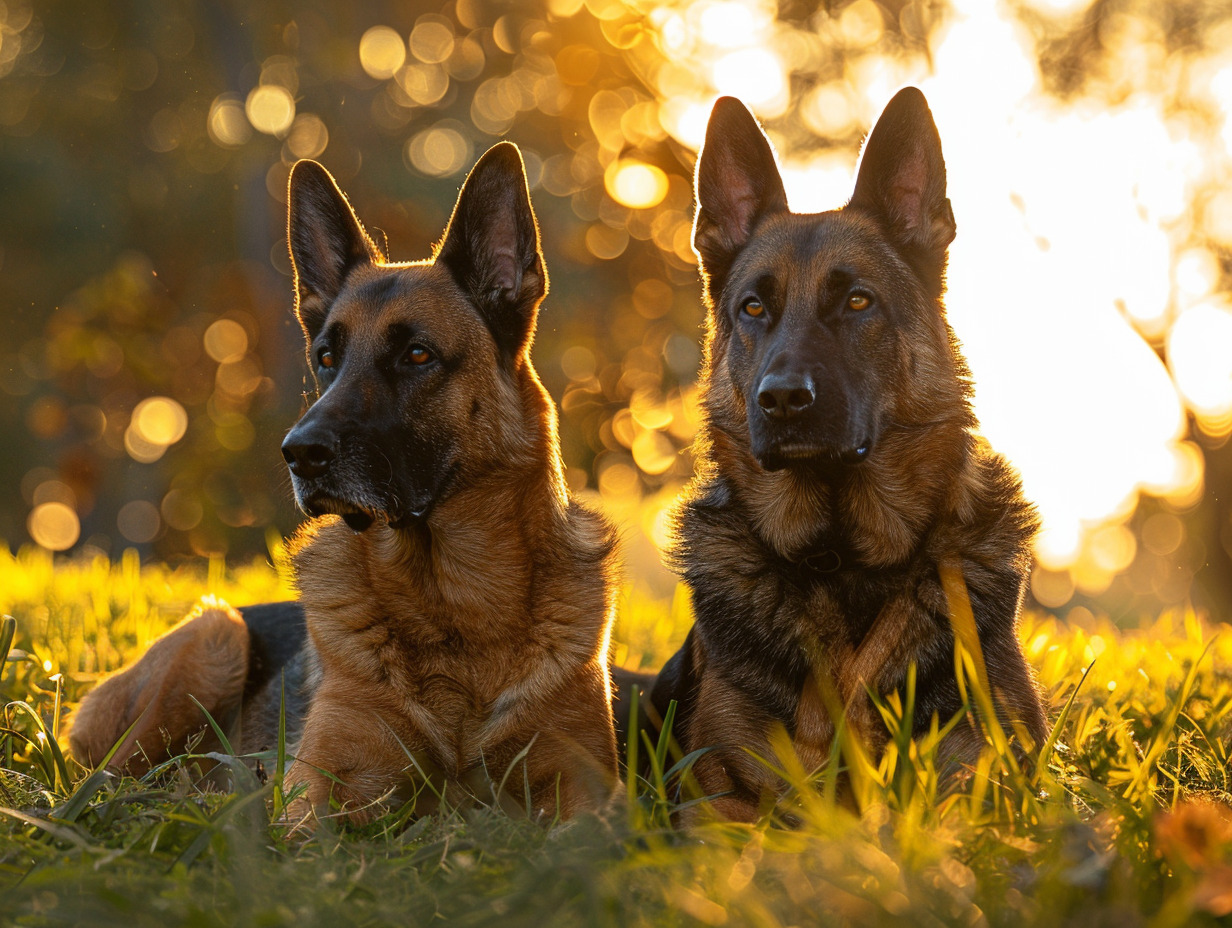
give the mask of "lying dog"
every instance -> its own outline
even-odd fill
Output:
[[[677,699],[675,733],[685,751],[713,747],[694,768],[699,785],[724,818],[753,820],[763,796],[783,788],[771,770],[748,752],[772,759],[768,735],[777,724],[786,728],[802,761],[815,770],[827,758],[834,733],[834,706],[876,751],[887,735],[865,687],[879,694],[904,690],[909,665],[916,665],[915,733],[955,716],[962,704],[954,673],[954,642],[942,570],[965,580],[1001,723],[1040,745],[1046,736],[1045,713],[1014,632],[1037,519],[1010,467],[975,434],[969,376],[941,304],[947,247],[955,233],[939,137],[922,93],[909,87],[892,99],[865,145],[852,200],[842,209],[810,215],[791,214],[771,146],[750,113],[732,97],[716,103],[697,167],[694,243],[701,265],[709,313],[698,475],[678,511],[676,562],[693,598],[697,622],[659,677],[651,697],[660,714]],[[941,744],[941,756],[958,764],[974,760],[984,739],[972,726],[959,724]]]
[[[602,517],[571,500],[564,481],[553,406],[530,363],[530,346],[547,278],[520,155],[511,143],[494,146],[472,170],[432,260],[391,264],[374,244],[324,167],[301,160],[290,173],[289,234],[297,291],[297,307],[319,396],[282,445],[299,504],[312,518],[291,542],[301,603],[254,607],[240,614],[221,606],[206,607],[155,643],[138,663],[96,687],[79,708],[70,739],[77,758],[95,764],[135,721],[112,764],[139,771],[179,750],[204,719],[190,697],[233,725],[241,754],[272,746],[281,696],[288,691],[291,732],[299,741],[287,781],[308,784],[298,813],[337,806],[359,821],[432,779],[446,784],[448,802],[473,794],[493,802],[491,786],[513,768],[505,789],[515,798],[530,797],[530,813],[568,816],[606,803],[618,778],[606,652],[614,607],[615,533]]]

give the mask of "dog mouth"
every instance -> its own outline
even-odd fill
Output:
[[[357,483],[331,479],[327,476],[314,481],[292,478],[299,507],[310,517],[337,515],[358,535],[380,520],[397,530],[411,529],[426,522],[440,501],[448,497],[456,486],[461,466],[455,462],[438,472],[434,478],[387,485],[375,485],[367,481]]]
[[[773,471],[787,469],[812,469],[828,472],[856,467],[868,460],[872,451],[872,440],[866,439],[847,447],[837,448],[833,446],[806,442],[782,442],[755,455],[764,470]]]
[[[435,505],[435,499],[429,496],[414,502],[405,511],[353,501],[323,492],[318,492],[301,499],[300,506],[307,515],[314,518],[325,515],[338,515],[353,532],[360,535],[378,521],[384,521],[394,529],[407,529],[423,522],[428,518]]]
[[[324,493],[316,493],[301,497],[300,506],[307,515],[314,518],[326,515],[338,515],[355,533],[361,533],[371,526],[382,513],[378,510]]]

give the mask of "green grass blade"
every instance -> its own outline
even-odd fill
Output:
[[[686,755],[676,762],[671,768],[664,772],[664,780],[670,781],[678,776],[684,775],[696,762],[701,757],[715,749],[712,747],[703,747],[695,750]]]
[[[9,615],[5,615],[0,618],[0,672],[4,671],[3,666],[7,660],[15,635],[17,624],[15,618]]]
[[[273,784],[273,819],[277,821],[282,818],[286,805],[284,791],[284,781],[287,755],[286,748],[286,707],[285,672],[280,672],[280,697],[276,755],[275,766],[271,779]]]
[[[626,743],[626,793],[630,817],[634,815],[637,807],[637,792],[639,740],[641,733],[639,721],[639,707],[641,688],[635,684],[631,686]]]
[[[189,694],[189,698],[201,711],[204,715],[209,725],[218,739],[225,753],[232,755],[236,753],[233,749],[228,737],[210,713],[195,696]]]
[[[388,723],[381,718],[381,722],[398,744],[422,780],[425,785],[443,805],[445,801],[445,796],[443,790],[439,788],[432,782],[427,773],[423,768],[418,760]],[[336,782],[337,778],[330,775]]]
[[[672,699],[669,704],[664,716],[663,723],[655,750],[655,768],[661,771],[664,767],[673,730],[675,717],[677,712],[677,701]]]
[[[37,748],[42,758],[42,765],[47,777],[47,786],[57,795],[64,795],[70,782],[65,757],[55,737],[47,727],[39,713],[25,702],[16,701],[8,704],[9,709],[22,713],[32,721],[36,731],[36,738],[32,742]]]
[[[75,829],[75,828],[9,808],[0,807],[0,814],[9,817],[40,830],[51,837],[73,845],[82,850],[92,851],[98,849]]]
[[[507,766],[497,787],[494,793],[494,800],[498,802],[510,775],[513,770],[517,765],[525,760],[538,737],[538,733],[536,733],[527,744],[514,757]],[[526,807],[528,815],[532,812],[528,804]]]
[[[1068,720],[1077,697],[1095,664],[1093,659],[1084,670],[1080,679],[1069,696],[1063,708],[1039,752],[1034,776],[1032,781],[1034,785],[1038,785],[1041,779],[1046,773],[1051,754]]]
[[[66,802],[52,810],[51,816],[56,819],[67,822],[75,822],[87,807],[90,801],[106,784],[111,776],[103,769],[96,769],[89,774],[75,789],[70,797]]]

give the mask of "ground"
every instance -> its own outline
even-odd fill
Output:
[[[673,800],[661,774],[635,780],[611,815],[559,825],[479,807],[418,818],[407,808],[362,829],[323,828],[309,839],[287,834],[278,821],[284,797],[277,776],[262,784],[241,768],[224,789],[198,777],[199,761],[188,756],[139,781],[82,769],[62,754],[60,724],[94,677],[133,656],[208,590],[239,605],[289,596],[285,573],[269,565],[141,565],[135,555],[70,561],[27,550],[0,556],[0,611],[17,619],[0,629],[0,652],[14,633],[0,688],[0,923],[27,925],[366,925],[443,923],[469,925],[883,925],[1218,925],[1232,914],[1232,820],[1228,756],[1232,740],[1232,635],[1189,611],[1169,612],[1119,627],[1098,619],[1074,626],[1034,614],[1025,615],[1021,638],[1048,697],[1056,730],[1043,766],[1021,770],[1003,745],[993,745],[959,789],[938,792],[928,742],[897,737],[877,764],[848,742],[826,771],[803,771],[784,750],[776,761],[794,788],[755,826],[708,824],[681,831],[672,825]],[[633,666],[655,666],[666,658],[687,627],[687,599],[658,602],[635,588],[627,589],[615,638],[617,658]],[[659,770],[675,763],[665,745],[643,743]],[[890,698],[883,710],[891,731],[908,705]],[[984,694],[971,686],[971,713],[980,714]],[[849,789],[835,789],[839,769]]]

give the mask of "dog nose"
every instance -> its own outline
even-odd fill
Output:
[[[816,397],[814,386],[808,375],[796,375],[772,373],[766,375],[760,383],[757,399],[759,406],[768,417],[785,419],[789,418],[809,408],[813,403]]]
[[[326,473],[335,455],[331,441],[314,429],[303,432],[297,428],[288,433],[281,446],[282,454],[292,474],[303,479],[312,479],[321,477]]]

